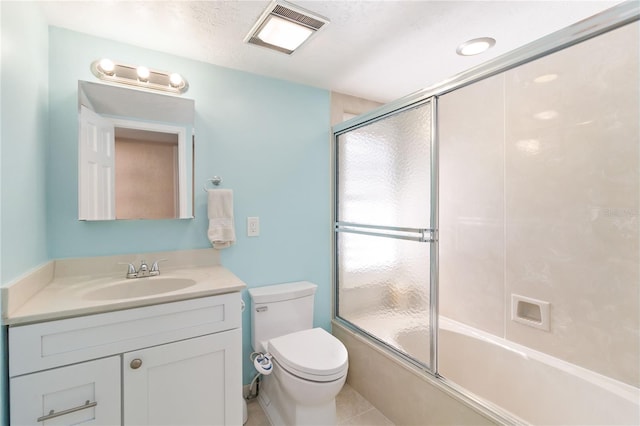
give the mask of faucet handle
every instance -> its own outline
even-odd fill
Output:
[[[159,262],[160,262],[168,260],[169,259],[159,259],[155,261],[154,261],[151,268],[150,273],[152,275],[158,275],[160,274],[159,265],[158,266]]]
[[[128,265],[127,274],[126,273],[126,278],[135,278],[137,277],[137,273],[135,267],[132,263],[124,262],[118,262],[118,264],[123,265]]]

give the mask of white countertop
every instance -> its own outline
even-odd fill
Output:
[[[3,318],[3,323],[12,326],[30,323],[53,320],[78,316],[178,301],[232,292],[240,291],[246,287],[245,283],[228,270],[219,265],[212,266],[197,266],[166,268],[156,277],[126,279],[120,274],[114,274],[98,276],[81,275],[77,276],[56,276],[18,308]],[[117,299],[95,297],[96,291],[115,285],[133,285],[148,279],[144,284],[152,284],[154,280],[167,278],[188,279],[195,281],[193,285],[180,289],[148,296]]]

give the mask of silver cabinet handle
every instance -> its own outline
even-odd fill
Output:
[[[97,401],[91,402],[87,399],[85,403],[86,404],[57,412],[50,410],[49,414],[44,416],[40,417],[35,421],[39,423],[61,416],[89,408],[97,406]]]
[[[142,364],[142,360],[137,358],[131,361],[130,366],[132,369],[136,369],[140,368]]]

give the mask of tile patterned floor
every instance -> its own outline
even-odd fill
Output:
[[[383,414],[374,407],[356,391],[346,383],[336,399],[337,423],[340,426],[395,426]],[[268,419],[256,399],[248,402],[248,420],[245,426],[271,426]]]

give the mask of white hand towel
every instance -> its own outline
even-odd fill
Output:
[[[208,212],[209,226],[207,235],[212,244],[215,249],[220,249],[228,247],[235,242],[234,220],[233,209],[233,191],[226,189],[208,189]]]

